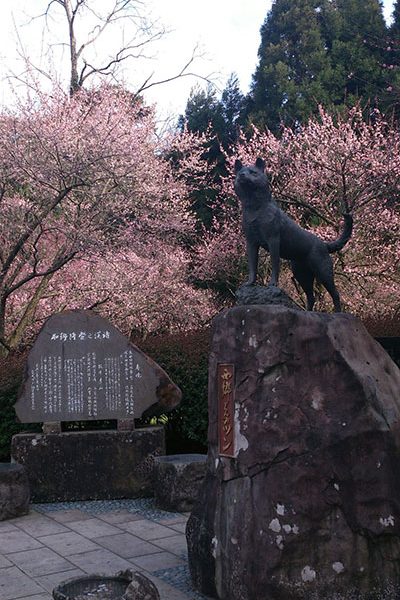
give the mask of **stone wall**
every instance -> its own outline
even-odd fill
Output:
[[[87,431],[49,434],[18,434],[13,436],[11,448],[11,459],[25,466],[30,482],[32,502],[53,502],[129,498],[153,495],[152,476],[154,457],[165,454],[164,427],[149,427],[126,432],[114,431]]]

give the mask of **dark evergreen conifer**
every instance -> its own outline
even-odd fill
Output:
[[[400,40],[400,0],[396,0],[394,3],[392,15],[392,22],[390,28],[390,33],[393,38],[397,40]]]
[[[324,40],[321,35],[321,27],[320,23],[323,0],[276,0],[261,29],[261,44],[259,50],[259,63],[253,78],[252,90],[250,95],[251,101],[250,118],[258,124],[267,126],[274,130],[278,129],[281,121],[292,124],[306,119],[317,107],[319,103],[327,104],[328,99],[325,82],[330,76],[330,64]]]
[[[190,132],[203,133],[210,130],[209,142],[204,150],[205,172],[209,175],[211,187],[205,186],[193,195],[192,206],[200,221],[208,227],[215,215],[211,208],[217,194],[215,183],[219,183],[221,175],[226,175],[225,156],[222,150],[228,150],[230,146],[237,138],[239,123],[244,103],[244,97],[240,90],[237,76],[233,73],[229,78],[220,98],[218,98],[215,88],[208,86],[205,90],[198,86],[193,89],[187,102],[185,113],[179,118],[179,125],[181,129],[186,126]]]
[[[352,105],[360,101],[364,107],[370,102],[374,106],[380,104],[380,100],[385,87],[385,74],[383,65],[385,60],[385,50],[383,46],[387,33],[381,5],[379,0],[335,0],[327,4],[326,10],[327,16],[332,10],[336,12],[335,27],[332,38],[332,43],[329,53],[331,61],[333,77],[335,84],[331,97],[334,104],[341,104]]]
[[[184,125],[192,132],[204,133],[210,128],[220,130],[223,121],[220,103],[217,97],[215,88],[210,85],[205,89],[199,86],[193,87],[186,105],[185,112],[179,119],[178,126],[182,129]]]
[[[261,29],[261,42],[259,50],[259,63],[254,75],[252,88],[247,105],[247,116],[253,121],[277,131],[281,122],[294,125],[305,121],[309,115],[317,111],[319,103],[329,108],[353,104],[359,101],[365,106],[370,102],[378,105],[385,87],[384,58],[383,42],[387,33],[380,0],[276,0]]]
[[[205,147],[203,156],[205,164],[204,169],[209,176],[210,186],[205,185],[194,193],[192,199],[192,208],[200,222],[207,227],[211,225],[213,217],[212,205],[216,193],[212,184],[219,179],[220,173],[224,168],[224,159],[217,134],[224,129],[224,121],[221,103],[217,96],[215,88],[209,85],[206,89],[197,86],[193,88],[187,102],[184,115],[181,115],[178,121],[178,125],[182,130],[185,126],[190,131],[196,133],[203,133],[210,131],[209,141]]]
[[[228,80],[225,88],[222,93],[220,103],[223,120],[223,130],[216,132],[224,148],[228,149],[230,145],[236,141],[243,114],[244,104],[244,97],[240,89],[238,79],[236,74],[232,73]]]
[[[386,81],[386,106],[389,116],[392,114],[397,121],[400,119],[400,0],[395,1],[392,14],[392,21],[389,32],[389,36],[386,45],[386,59],[385,63]]]

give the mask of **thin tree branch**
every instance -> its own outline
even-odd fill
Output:
[[[21,287],[30,281],[39,277],[46,277],[49,275],[53,274],[74,258],[78,253],[78,251],[73,251],[67,255],[55,259],[52,266],[45,270],[41,272],[34,271],[22,279],[12,286],[4,290],[4,297],[7,298],[14,292]]]
[[[336,226],[336,223],[325,215],[321,213],[314,207],[307,203],[303,201],[286,194],[279,192],[279,199],[285,204],[297,206],[305,208],[324,222],[332,226]]]
[[[18,346],[23,336],[25,330],[28,324],[34,321],[36,311],[40,301],[53,274],[50,274],[42,278],[34,293],[30,298],[20,319],[13,332],[9,337],[9,344],[12,349]]]
[[[149,89],[154,86],[163,84],[168,83],[180,78],[189,76],[197,78],[207,82],[208,83],[212,83],[211,79],[213,74],[206,76],[201,76],[195,73],[186,71],[196,58],[195,52],[198,46],[196,46],[190,59],[177,74],[167,78],[150,83],[151,78],[155,75],[153,73],[148,77],[145,80],[135,93],[135,97],[139,96],[142,92]]]
[[[159,39],[159,34],[157,34],[140,43],[122,48],[108,63],[102,67],[96,67],[85,61],[79,77],[79,86],[82,86],[87,78],[96,73],[105,75],[111,73],[111,68],[121,63],[129,58],[143,58],[142,53],[134,54],[129,51],[141,48],[146,45]],[[87,68],[91,71],[86,72]]]
[[[112,297],[108,295],[107,297],[101,300],[99,300],[95,302],[86,309],[88,310],[93,310],[98,307],[108,302],[111,298]]]
[[[0,337],[0,345],[4,347],[7,351],[7,352],[11,352],[11,347],[8,345],[3,337]]]
[[[347,158],[344,158],[341,165],[342,190],[342,198],[344,209],[347,214],[350,212],[348,200],[347,195],[347,187],[346,172],[346,168]]]
[[[73,189],[79,184],[72,186],[70,186],[59,193],[50,205],[38,216],[34,215],[32,221],[31,225],[29,225],[27,229],[19,238],[3,263],[3,267],[0,273],[0,284],[3,282],[6,275],[14,260],[23,247],[26,242],[37,228],[43,221],[60,203],[68,194]]]

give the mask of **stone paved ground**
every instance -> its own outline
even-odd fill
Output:
[[[55,504],[33,504],[28,516],[0,522],[0,600],[52,600],[52,589],[62,581],[88,574],[103,574],[112,575],[121,570],[129,569],[142,572],[151,578],[158,588],[161,600],[202,600],[206,598],[192,589],[188,571],[186,541],[184,532],[188,514],[170,513],[156,509],[152,499],[82,502]]]

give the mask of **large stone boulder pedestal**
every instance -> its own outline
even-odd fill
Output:
[[[206,477],[187,527],[190,572],[195,586],[209,596],[226,600],[283,600],[317,598],[351,597],[352,591],[364,598],[371,590],[400,584],[400,372],[380,345],[371,338],[359,320],[350,315],[313,313],[276,306],[238,306],[221,313],[215,320],[209,371],[209,451]]]

